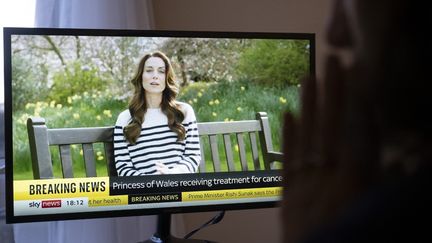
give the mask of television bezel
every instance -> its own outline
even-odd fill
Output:
[[[310,43],[309,66],[311,75],[315,75],[315,58],[316,53],[315,34],[311,33],[285,32],[236,32],[214,31],[142,30],[104,29],[83,29],[61,28],[25,28],[3,27],[4,49],[4,61],[5,123],[5,147],[6,169],[6,223],[34,222],[62,220],[119,217],[147,215],[153,215],[165,213],[173,214],[178,213],[205,212],[223,210],[235,210],[248,209],[269,208],[278,206],[278,201],[270,202],[259,202],[228,204],[207,205],[197,206],[188,206],[165,208],[119,210],[115,211],[83,212],[40,215],[19,216],[15,216],[13,212],[13,157],[12,153],[13,149],[12,124],[12,72],[11,37],[14,35],[56,35],[101,36],[124,37],[130,36],[133,37],[164,37],[209,38],[236,38],[259,39],[281,39],[308,40]]]

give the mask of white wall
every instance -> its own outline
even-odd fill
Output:
[[[269,0],[265,1],[255,0],[183,0],[179,1],[157,0],[153,2],[155,28],[163,30],[224,31],[271,32],[303,32],[316,34],[316,57],[317,73],[320,77],[323,70],[319,69],[324,58],[325,49],[324,40],[324,32],[326,20],[330,9],[332,0]],[[196,234],[194,238],[206,239],[221,242],[282,242],[280,237],[282,229],[280,216],[280,208],[263,209],[229,211],[222,222],[217,225],[211,226]],[[184,222],[184,227],[177,228],[176,232],[180,237],[199,226],[214,216],[215,212],[207,213],[194,213],[179,215],[173,221]]]

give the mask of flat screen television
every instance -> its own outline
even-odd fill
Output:
[[[299,104],[299,90],[301,77],[315,73],[315,35],[307,33],[186,32],[181,31],[107,30],[81,29],[16,28],[4,28],[6,167],[7,223],[23,222],[207,211],[275,207],[281,198],[281,156],[280,152],[282,115],[287,110],[297,112]],[[147,108],[140,134],[135,143],[125,138],[123,129],[131,122],[130,113],[138,114],[128,106],[135,90],[130,81],[138,76],[139,82],[145,82],[144,74],[153,72],[162,75],[165,85],[161,92],[178,89],[178,95],[170,101],[184,116],[170,119],[167,110]],[[158,56],[152,58],[164,61],[162,68],[144,63],[141,73],[137,73],[143,56],[155,52],[165,53],[170,65]],[[184,129],[184,140],[167,124],[175,122]],[[118,117],[123,111],[130,115],[123,125],[118,125]],[[173,83],[167,84],[168,69],[174,74]],[[170,134],[175,138],[171,141],[162,140]],[[122,171],[124,166],[134,170],[130,173]],[[147,117],[152,112],[158,112],[159,116]],[[154,165],[160,161],[163,171]],[[181,162],[184,170],[175,170]],[[191,114],[195,115],[190,121],[184,122]],[[143,132],[156,128],[150,135]],[[145,122],[156,120],[152,126]]]

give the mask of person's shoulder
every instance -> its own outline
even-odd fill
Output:
[[[178,106],[179,106],[180,110],[186,115],[189,112],[193,112],[193,109],[191,105],[187,103],[178,101],[176,101]]]
[[[127,110],[122,111],[118,116],[117,120],[116,125],[124,126],[128,124],[129,124],[129,123],[131,119],[131,115],[129,109],[125,109]]]
[[[196,119],[195,116],[195,114],[193,108],[190,104],[184,102],[176,101],[178,106],[185,116],[185,120]]]

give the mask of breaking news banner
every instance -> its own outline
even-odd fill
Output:
[[[199,191],[210,190],[236,189],[241,188],[255,188],[281,186],[282,178],[279,171],[271,170],[270,171],[248,172],[205,173],[187,174],[153,175],[146,176],[114,177],[110,178],[110,195],[128,195],[148,193],[171,192]]]
[[[15,215],[26,215],[60,213],[68,213],[98,211],[109,209],[116,210],[132,209],[161,206],[165,204],[177,207],[191,205],[196,202],[208,201],[208,204],[217,204],[217,201],[230,200],[245,202],[244,200],[255,199],[276,198],[280,197],[282,189],[280,186],[282,178],[277,171],[259,171],[257,172],[237,172],[165,175],[118,177],[104,177],[57,179],[14,181],[14,209]]]

